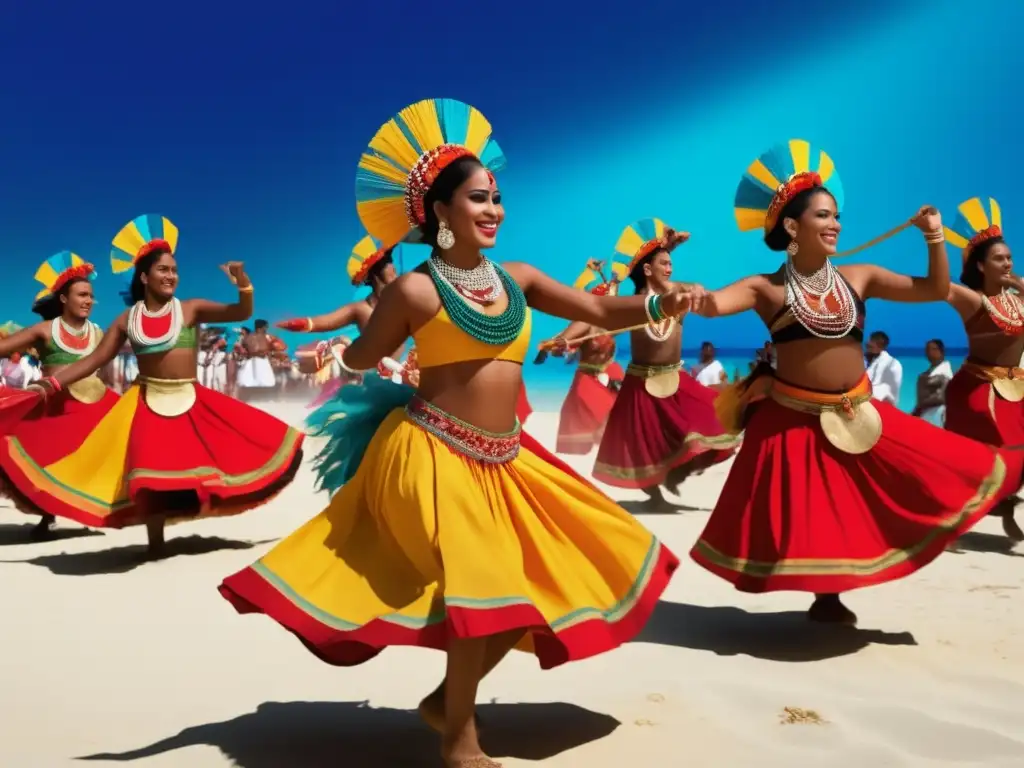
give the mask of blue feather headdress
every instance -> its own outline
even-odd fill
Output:
[[[110,253],[111,267],[114,274],[132,273],[136,262],[150,253],[156,248],[167,248],[173,255],[176,251],[179,234],[177,227],[168,219],[158,214],[145,214],[137,217],[121,228],[112,241],[112,248]],[[134,303],[131,298],[130,287],[132,275],[128,274],[126,285],[120,290],[120,294],[126,305],[130,306]]]

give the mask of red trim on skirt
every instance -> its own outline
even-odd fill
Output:
[[[561,408],[556,446],[556,453],[576,455],[583,455],[588,453],[600,442],[608,417],[615,402],[617,393],[600,382],[595,372],[577,369],[572,383]]]
[[[300,609],[252,568],[247,568],[227,578],[219,587],[220,592],[240,614],[263,613],[293,633],[310,651],[324,662],[338,666],[354,666],[368,661],[390,646],[412,646],[442,650],[446,649],[451,638],[480,638],[518,629],[531,631],[535,653],[542,668],[549,669],[568,662],[581,660],[612,650],[637,636],[650,617],[680,561],[666,548],[659,544],[657,559],[646,587],[627,614],[612,623],[596,618],[574,624],[561,631],[553,631],[537,609],[529,605],[474,609],[446,605],[444,620],[417,629],[378,619],[346,632],[326,625]]]
[[[725,433],[714,411],[714,402],[718,392],[697,382],[692,376],[680,369],[678,391],[668,398],[656,398],[645,389],[645,378],[627,373],[608,418],[593,472],[594,478],[608,485],[621,488],[642,489],[662,484],[673,469],[693,462],[703,469],[726,460],[735,452],[739,438]]]
[[[758,404],[746,427],[744,441],[706,527],[690,554],[697,563],[746,592],[793,590],[822,594],[841,592],[903,578],[931,562],[955,539],[981,519],[1002,499],[1016,491],[1022,460],[1016,452],[1003,452],[935,426],[879,401],[872,401],[882,418],[883,432],[879,442],[867,453],[852,456],[834,447],[825,438],[816,415],[798,412],[769,399]]]

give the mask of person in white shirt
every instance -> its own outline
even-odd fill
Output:
[[[872,386],[873,398],[898,407],[899,403],[903,377],[902,364],[888,353],[887,349],[890,341],[888,335],[882,331],[876,331],[870,335],[866,348],[867,374]]]
[[[917,405],[912,413],[939,427],[944,426],[945,416],[945,393],[947,385],[953,377],[953,371],[949,362],[944,356],[944,343],[939,339],[932,339],[925,344],[925,354],[929,361],[929,368],[917,378]]]
[[[700,384],[710,387],[718,387],[728,382],[728,376],[721,362],[716,359],[714,346],[710,341],[706,341],[701,344],[700,363],[692,368],[691,374]]]

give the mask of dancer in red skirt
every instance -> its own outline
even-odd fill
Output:
[[[6,438],[0,454],[0,466],[16,489],[44,512],[96,527],[118,527],[145,522],[152,556],[162,553],[165,519],[239,513],[266,502],[291,480],[301,459],[302,433],[261,411],[195,383],[198,324],[239,322],[251,316],[253,288],[239,261],[222,267],[238,288],[238,302],[228,305],[200,299],[177,300],[178,274],[174,250],[178,231],[166,218],[146,214],[129,223],[115,236],[112,260],[115,272],[132,270],[131,286],[125,297],[131,308],[117,319],[91,354],[41,380],[40,388],[49,402],[114,359],[128,338],[139,361],[140,377],[79,444],[60,457],[14,436]]]
[[[631,333],[631,360],[619,393],[610,414],[599,449],[593,475],[598,480],[611,486],[644,490],[652,507],[665,503],[659,486],[664,484],[675,489],[689,476],[731,456],[740,438],[724,433],[713,408],[717,392],[700,384],[681,368],[682,326],[674,319],[652,318],[650,325]],[[638,294],[659,295],[671,289],[672,251],[687,240],[690,235],[670,229],[659,219],[643,219],[626,228],[615,247]]]
[[[0,358],[33,347],[41,351],[40,361],[44,375],[53,375],[68,365],[88,355],[95,349],[103,335],[101,328],[89,320],[95,302],[92,282],[95,276],[94,267],[70,251],[62,251],[46,260],[37,270],[35,278],[44,287],[37,295],[32,310],[43,320],[0,341]],[[43,462],[54,460],[75,449],[118,400],[118,395],[108,388],[95,374],[83,379],[46,403],[46,408],[35,409],[8,432]],[[47,537],[55,518],[39,510],[11,486],[9,490],[16,505],[24,512],[43,516],[32,532],[33,539]]]
[[[867,298],[915,302],[944,300],[949,290],[949,271],[940,216],[932,207],[922,208],[911,221],[924,233],[928,254],[928,275],[914,278],[871,265],[834,267],[829,257],[836,252],[843,192],[830,158],[804,141],[794,140],[771,149],[751,164],[736,195],[736,218],[742,230],[760,229],[770,250],[787,252],[787,260],[775,272],[751,276],[706,297],[699,311],[708,318],[755,310],[770,330],[777,354],[777,370],[765,366],[719,398],[723,423],[737,432],[743,404],[764,398],[746,411],[744,440],[710,520],[691,553],[696,562],[746,592],[805,591],[816,595],[808,617],[817,621],[855,623],[856,617],[840,600],[839,593],[900,578],[922,568],[1016,488],[1021,464],[1012,455],[937,427],[882,402],[873,402],[861,348]]]
[[[969,342],[969,356],[947,386],[945,427],[953,432],[996,446],[1024,449],[1024,370],[1020,366],[1024,345],[1024,304],[1019,295],[1024,289],[1020,279],[1013,274],[1012,254],[1003,237],[999,204],[993,199],[972,198],[959,206],[956,221],[944,230],[947,240],[962,249],[963,266],[959,284],[951,284],[948,300],[961,316]],[[1016,541],[1024,541],[1024,533],[1014,519],[1015,497],[1001,503],[992,513],[1001,517],[1005,533]]]
[[[616,345],[614,337],[586,322],[574,322],[552,339],[541,343],[541,350],[549,350],[553,356],[559,357],[574,353],[578,354],[577,371],[561,408],[556,445],[556,453],[584,456],[600,443],[606,424],[624,375],[622,368],[614,360]],[[604,264],[593,259],[575,285],[595,295],[618,295],[618,282],[615,278],[608,280],[603,273]]]

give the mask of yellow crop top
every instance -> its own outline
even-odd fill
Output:
[[[466,333],[453,323],[445,309],[441,307],[436,315],[417,330],[413,335],[420,369],[424,369],[453,363],[480,360],[504,360],[522,363],[528,353],[532,321],[531,310],[527,308],[522,329],[517,337],[505,346],[496,346],[479,341]]]

